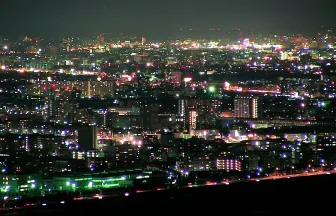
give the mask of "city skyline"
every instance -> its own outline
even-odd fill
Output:
[[[194,0],[160,2],[152,0],[136,1],[80,0],[3,0],[1,5],[0,66],[0,215],[61,215],[87,215],[92,212],[120,210],[129,206],[138,214],[142,210],[148,213],[160,208],[167,210],[178,208],[181,215],[185,209],[189,213],[202,207],[208,212],[218,205],[223,213],[233,212],[257,213],[275,212],[312,211],[299,203],[320,202],[325,210],[329,210],[325,196],[333,191],[336,174],[336,44],[334,2],[330,0],[313,1],[219,0],[200,1]],[[313,209],[321,212],[321,205]]]

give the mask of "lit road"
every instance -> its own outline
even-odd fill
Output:
[[[218,182],[210,182],[210,181],[206,184],[189,184],[188,186],[184,186],[168,188],[158,188],[151,190],[139,190],[131,192],[126,192],[123,194],[109,194],[99,195],[97,194],[93,196],[87,197],[74,198],[73,201],[69,201],[70,202],[80,202],[80,200],[95,200],[99,199],[99,200],[111,198],[116,197],[124,197],[133,196],[138,193],[151,193],[155,191],[159,192],[162,191],[180,189],[186,188],[203,187],[210,187],[214,186],[223,185],[223,186],[228,185],[245,182],[254,182],[257,184],[261,181],[265,181],[276,180],[296,178],[304,177],[308,177],[321,175],[336,174],[336,170],[332,170],[330,171],[326,171],[306,172],[299,174],[286,175],[272,176],[259,178],[255,178],[240,180],[222,182],[216,183]],[[0,215],[15,215],[16,211],[21,211],[27,209],[31,209],[31,207],[38,208],[38,206],[50,206],[48,205],[55,206],[51,209],[57,209],[57,206],[61,206],[68,203],[68,201],[60,201],[62,202],[51,203],[29,204],[29,208],[27,205],[18,207],[10,208],[5,208],[7,209],[0,208]],[[12,209],[12,211],[9,210]]]
[[[242,92],[246,93],[265,94],[282,94],[278,91],[266,90],[258,90],[248,89],[245,89],[241,90],[231,90],[229,91],[236,92]]]
[[[261,180],[268,180],[275,179],[273,180],[282,179],[288,178],[303,177],[314,176],[319,175],[336,174],[336,170],[332,170],[330,171],[324,171],[320,172],[322,171],[312,172],[306,172],[298,174],[287,175],[279,176],[273,176],[262,178],[259,179]]]
[[[286,179],[303,177],[307,177],[321,175],[336,174],[336,170],[332,170],[330,171],[326,171],[306,172],[298,174],[285,175],[269,176],[270,177],[255,178],[240,180],[229,181],[218,183],[199,184],[195,184],[187,186],[185,187],[197,187],[208,186],[223,185],[227,185],[235,183],[253,181],[257,182],[261,181]],[[182,188],[184,187],[179,187]]]

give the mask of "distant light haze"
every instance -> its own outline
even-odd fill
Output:
[[[207,34],[207,30],[211,28],[221,29],[221,31],[226,32],[233,28],[252,29],[260,32],[275,33],[300,32],[310,34],[320,31],[322,25],[329,29],[335,28],[336,13],[333,11],[336,5],[336,0],[322,0],[318,1],[308,0],[283,0],[279,1],[271,0],[209,0],[205,1],[197,0],[170,0],[166,1],[150,0],[22,0],[1,0],[0,22],[1,26],[0,36],[18,36],[22,35],[49,36],[75,35],[79,36],[97,33],[109,32],[117,34],[123,33],[137,35],[143,35],[154,38],[174,36],[183,31],[194,30],[189,34]]]

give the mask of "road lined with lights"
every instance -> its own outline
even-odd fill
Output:
[[[240,180],[226,181],[218,183],[214,182],[209,182],[205,184],[191,184],[187,186],[183,187],[179,187],[179,188],[198,187],[223,185],[227,185],[235,183],[254,181],[257,182],[262,181],[273,180],[286,179],[302,177],[307,177],[321,175],[336,174],[336,170],[330,170],[332,171],[306,172],[298,174],[282,175],[275,176],[271,176],[259,178],[255,178]]]
[[[273,179],[273,180],[289,178],[301,177],[314,176],[319,175],[336,174],[336,170],[330,170],[332,171],[327,171],[311,172],[306,172],[298,174],[287,175],[279,176],[271,176],[262,178],[259,180],[269,180]]]
[[[219,183],[215,182],[208,182],[204,184],[190,184],[186,186],[175,187],[169,188],[158,188],[150,190],[137,190],[134,192],[126,192],[122,194],[96,194],[92,196],[74,197],[72,201],[68,201],[62,200],[54,202],[30,203],[23,206],[18,206],[11,208],[0,208],[0,212],[2,212],[4,216],[7,213],[13,213],[13,212],[26,210],[40,207],[55,206],[68,204],[70,202],[77,202],[83,200],[101,200],[106,198],[119,197],[127,197],[132,196],[136,194],[147,193],[158,191],[164,191],[169,190],[180,189],[200,187],[206,187],[235,184],[235,183],[250,182],[255,182],[285,179],[304,177],[308,177],[321,175],[336,174],[336,170],[332,170],[330,171],[306,172],[298,174],[287,175],[277,176],[272,176],[259,178],[255,178],[240,180],[228,181],[224,181]]]

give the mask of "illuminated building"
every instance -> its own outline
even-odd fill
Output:
[[[260,97],[253,97],[251,100],[252,104],[251,102],[251,118],[262,118],[262,98]]]
[[[119,113],[117,114],[122,116],[125,115],[139,115],[140,113],[140,109],[135,107],[114,107],[107,110],[111,113]]]
[[[171,78],[171,83],[173,84],[177,84],[177,85],[181,84],[182,80],[182,73],[178,71],[177,72],[173,72]]]
[[[281,52],[281,60],[287,60],[289,55],[288,52]]]
[[[129,170],[124,170],[104,172],[93,172],[89,174],[67,175],[55,176],[50,179],[43,179],[40,174],[16,175],[5,175],[0,178],[0,194],[3,198],[4,194],[10,198],[14,198],[18,192],[25,192],[26,195],[39,196],[42,194],[52,193],[54,191],[69,191],[74,192],[78,190],[82,191],[96,189],[108,189],[113,188],[128,187],[152,178],[152,171],[139,169],[127,169]]]
[[[221,170],[232,171],[242,171],[242,165],[241,161],[234,159],[217,159],[216,163],[217,169]]]
[[[183,128],[185,128],[186,124],[186,100],[178,100],[178,116],[180,117],[179,120],[180,121],[184,122],[183,123]]]
[[[192,110],[193,111],[189,111],[189,130],[190,136],[196,135],[195,134],[196,126],[197,112]]]
[[[143,37],[142,36],[141,45],[144,45],[146,43],[146,39],[147,38]]]
[[[239,98],[235,98],[234,103],[234,116],[237,118],[250,118],[250,104],[251,98],[247,97],[237,97]]]
[[[262,118],[262,98],[260,97],[236,97],[234,101],[234,117],[239,118]]]
[[[110,108],[107,113],[104,113],[104,126],[108,128],[125,128],[138,127],[142,127],[143,125],[143,116],[140,115],[140,109],[135,107],[127,108],[129,107],[117,107],[113,108]]]
[[[33,79],[29,80],[29,84],[24,91],[25,94],[32,95],[39,95],[51,98],[49,100],[57,96],[57,94],[62,95],[65,91],[62,90],[71,91],[76,90],[80,92],[81,96],[90,98],[94,96],[104,97],[109,96],[114,96],[114,81],[106,78],[97,77],[96,79],[88,79],[87,77],[78,75],[76,76],[76,80],[56,81],[51,77],[48,77],[48,80],[40,80],[38,81]]]

